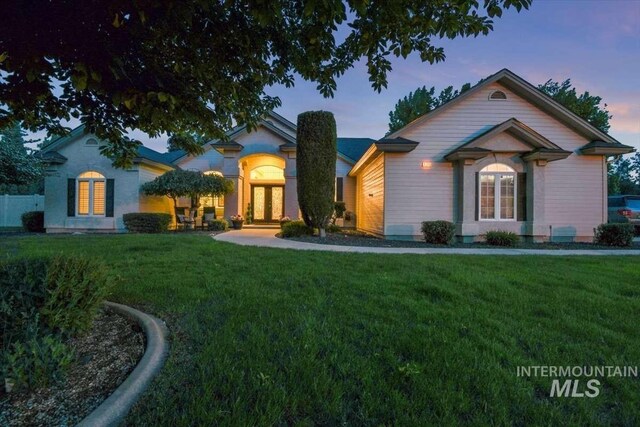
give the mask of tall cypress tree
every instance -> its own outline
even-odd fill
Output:
[[[333,213],[337,148],[336,122],[332,113],[324,111],[311,111],[299,114],[297,124],[297,185],[298,201],[303,220],[308,226],[318,228],[321,237],[325,237],[325,229]]]

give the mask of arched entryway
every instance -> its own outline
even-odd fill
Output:
[[[256,223],[277,223],[285,214],[285,160],[277,156],[266,154],[253,154],[240,160],[241,175],[243,179],[245,212],[250,213],[252,221]]]

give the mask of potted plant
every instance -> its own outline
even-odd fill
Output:
[[[239,215],[231,216],[230,218],[232,223],[233,229],[239,230],[243,228],[244,219],[242,215],[238,214]]]
[[[291,218],[287,216],[282,216],[279,221],[280,223],[280,227],[282,230],[282,228],[286,223],[291,222]]]

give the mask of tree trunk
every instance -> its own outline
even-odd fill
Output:
[[[326,232],[324,227],[320,228],[319,229],[319,237],[322,238],[326,237]]]

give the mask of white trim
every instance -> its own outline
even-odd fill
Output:
[[[106,208],[107,186],[107,180],[104,176],[101,178],[76,178],[75,204],[76,216],[81,218],[94,217],[106,217]],[[94,182],[104,182],[104,212],[101,214],[94,214]],[[79,202],[79,186],[80,182],[88,182],[88,213],[86,214],[80,213]],[[89,171],[85,171],[78,175],[87,172],[91,172]]]
[[[498,222],[517,222],[517,194],[518,190],[517,185],[518,180],[517,177],[518,173],[514,171],[515,172],[478,172],[478,198],[477,203],[478,217],[478,221],[485,222],[497,221]],[[500,201],[501,197],[500,180],[501,176],[512,176],[514,189],[513,200],[513,218],[501,218],[501,209]],[[483,218],[481,209],[482,205],[482,176],[494,176],[494,218]]]

